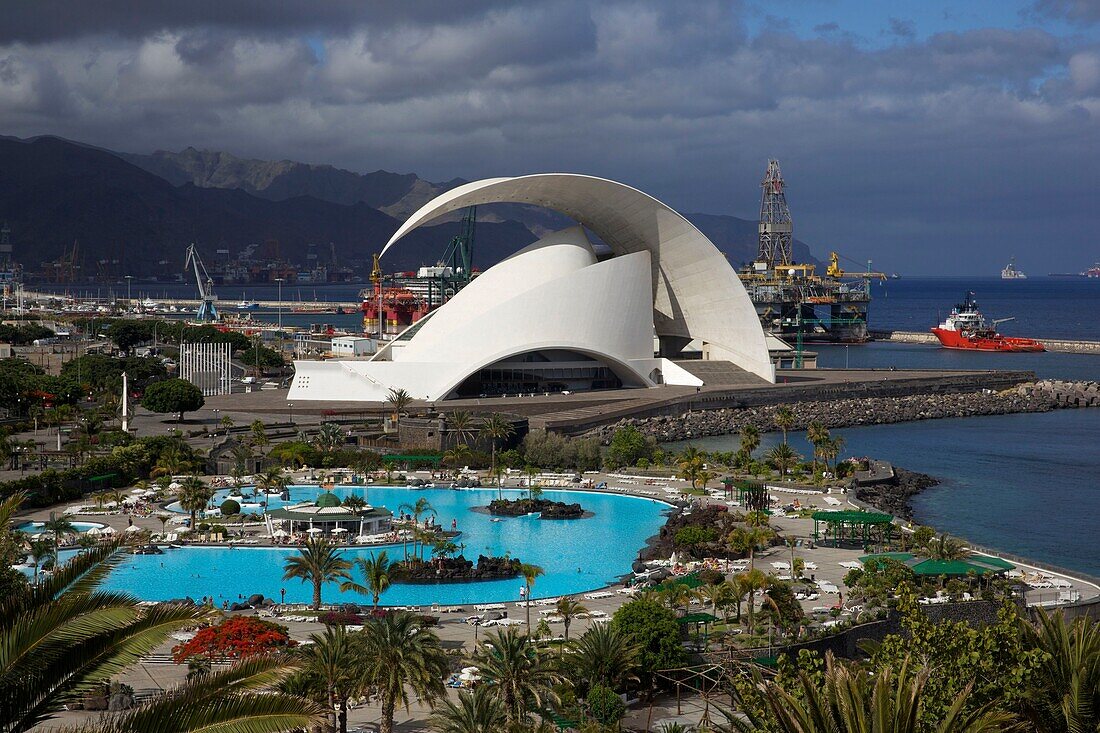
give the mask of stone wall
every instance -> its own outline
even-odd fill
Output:
[[[812,421],[819,421],[828,428],[883,424],[929,419],[1051,411],[1052,409],[1100,406],[1100,384],[1093,382],[1065,382],[1054,379],[1023,383],[1001,391],[989,389],[959,393],[941,392],[895,396],[876,396],[793,402],[786,405],[795,413],[796,420],[793,430],[804,429]],[[599,427],[589,432],[607,443],[618,427],[632,425],[661,442],[685,440],[701,437],[737,433],[746,425],[752,425],[763,431],[778,431],[775,417],[781,405],[765,405],[690,411],[686,414],[623,419],[616,423]]]

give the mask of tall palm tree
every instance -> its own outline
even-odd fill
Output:
[[[1005,730],[1013,721],[1013,716],[992,709],[992,703],[975,709],[966,705],[971,689],[970,684],[957,696],[943,717],[928,728],[920,720],[924,689],[931,673],[927,668],[913,673],[907,660],[899,670],[884,669],[872,678],[856,667],[850,667],[835,660],[830,651],[827,655],[824,685],[819,687],[807,671],[799,671],[797,696],[773,682],[762,683],[757,675],[756,685],[746,688],[748,695],[757,695],[756,704],[739,705],[741,715],[729,716],[728,731],[770,730],[779,733],[919,733],[992,733]]]
[[[746,592],[748,607],[748,621],[749,633],[752,634],[755,629],[754,620],[755,622],[754,613],[755,607],[754,596],[757,591],[765,590],[768,586],[768,580],[766,575],[761,571],[757,569],[751,569],[743,573],[738,574],[738,579],[741,586]]]
[[[814,448],[813,457],[813,469],[816,474],[817,463],[825,443],[830,437],[828,429],[819,420],[813,420],[807,426],[806,435],[807,439]]]
[[[496,455],[499,441],[504,441],[516,434],[512,422],[497,414],[492,414],[483,421],[481,431],[490,439],[491,447],[491,466],[490,471],[491,475],[497,475]],[[502,498],[501,484],[498,477],[498,499]]]
[[[358,568],[364,577],[365,584],[360,584],[350,580],[343,582],[340,587],[341,592],[351,591],[372,597],[373,605],[377,609],[380,598],[391,585],[391,576],[395,564],[389,560],[387,553],[383,550],[376,554],[365,557],[358,557],[354,562],[354,566]]]
[[[351,580],[348,571],[351,567],[351,563],[344,559],[328,539],[321,537],[309,538],[297,555],[287,557],[284,566],[284,580],[297,578],[304,582],[311,582],[313,586],[312,608],[316,610],[320,609],[322,598],[322,587],[325,582]]]
[[[465,445],[469,448],[469,441],[477,432],[473,427],[473,415],[469,411],[463,410],[457,410],[448,414],[446,418],[446,422],[449,429],[456,439],[455,445]]]
[[[783,435],[783,443],[787,445],[788,437],[788,431],[795,425],[796,418],[792,410],[786,406],[780,406],[777,410],[774,419],[776,426],[779,427]]]
[[[760,445],[761,439],[759,430],[753,425],[749,424],[742,427],[740,431],[740,449],[751,459],[753,453]]]
[[[522,563],[520,566],[520,572],[524,579],[526,591],[526,601],[525,605],[526,615],[526,623],[528,634],[530,634],[531,627],[530,620],[530,612],[532,589],[536,579],[544,574],[544,568],[534,564]]]
[[[213,495],[213,489],[196,476],[189,476],[182,482],[177,494],[180,506],[190,514],[190,527],[193,531],[196,526],[197,512],[205,509],[210,499]]]
[[[822,455],[826,464],[826,470],[829,470],[829,461],[833,460],[833,472],[836,473],[836,461],[844,447],[846,442],[844,436],[837,436],[826,439],[822,444]]]
[[[366,499],[356,494],[349,494],[342,501],[343,506],[352,511],[357,513],[364,510],[367,505]]]
[[[54,535],[54,561],[55,567],[58,563],[58,553],[62,534],[63,535],[77,534],[77,530],[69,518],[65,515],[58,516],[52,511],[48,520],[43,523],[43,530],[50,532]]]
[[[726,609],[732,600],[732,590],[728,582],[724,582],[703,586],[697,591],[701,600],[704,600],[711,605],[711,613],[717,618],[719,608]]]
[[[505,730],[506,720],[505,709],[500,701],[487,686],[482,685],[471,691],[460,691],[456,703],[444,698],[442,705],[431,719],[431,729],[437,733],[494,733]]]
[[[441,458],[443,464],[451,466],[453,471],[456,476],[458,475],[460,466],[465,465],[471,455],[471,451],[468,445],[464,443],[459,443],[444,452]]]
[[[641,648],[629,635],[625,634],[612,624],[595,624],[569,646],[563,666],[574,683],[587,689],[600,684],[614,690],[621,689],[628,683],[638,679],[636,672],[640,666]]]
[[[327,626],[323,632],[311,634],[309,638],[311,643],[299,646],[295,651],[295,656],[301,661],[302,667],[280,687],[280,692],[302,695],[319,701],[324,705],[329,721],[329,729],[347,733],[347,712],[349,699],[365,692],[362,676],[362,645],[358,635],[348,634],[344,626]]]
[[[401,414],[406,410],[413,400],[412,396],[404,389],[399,389],[391,388],[388,393],[386,399],[386,404],[390,405],[392,409],[393,419],[395,422],[399,419]]]
[[[781,479],[785,478],[789,470],[795,466],[802,457],[785,442],[783,444],[777,445],[770,450],[767,455],[768,460],[779,472]]]
[[[564,627],[564,638],[567,643],[569,640],[569,634],[572,621],[581,615],[588,613],[588,609],[584,605],[570,597],[562,597],[558,601],[555,607],[555,612],[562,620]]]
[[[33,580],[36,585],[38,581],[39,568],[43,560],[52,557],[54,558],[56,568],[56,543],[41,539],[35,539],[30,542],[29,547],[29,552],[34,565],[34,571]]]
[[[508,727],[525,722],[532,707],[539,708],[546,702],[555,703],[559,700],[553,688],[563,679],[537,645],[531,642],[529,636],[519,633],[513,626],[486,636],[486,643],[478,648],[473,660],[484,680],[504,707]]]
[[[264,506],[266,511],[268,504],[269,492],[281,492],[288,486],[288,480],[280,468],[275,467],[271,467],[254,476],[255,485],[257,489],[262,490],[264,494]]]
[[[401,504],[398,508],[399,513],[407,513],[413,516],[415,525],[419,525],[421,516],[435,511],[430,502],[424,497],[418,497],[416,501],[412,504],[408,503]],[[416,553],[416,546],[414,543],[414,556]],[[405,553],[405,559],[407,562],[407,550]],[[403,550],[406,545],[403,539]]]
[[[392,733],[394,713],[397,704],[409,707],[409,688],[418,700],[432,704],[445,694],[442,680],[449,668],[448,659],[435,633],[428,629],[422,628],[418,617],[405,611],[385,616],[366,625],[362,633],[363,647],[363,679],[380,699],[382,716],[379,733]]]
[[[1022,715],[1035,733],[1059,733],[1063,731],[1100,731],[1100,624],[1082,616],[1067,624],[1061,609],[1051,616],[1040,609],[1038,622],[1035,626],[1021,619],[1024,642],[1028,648],[1042,652],[1042,657],[1026,691],[1021,706]]]

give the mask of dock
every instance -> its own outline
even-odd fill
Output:
[[[1085,354],[1100,354],[1100,341],[1037,338],[1050,352]],[[939,344],[938,340],[935,335],[930,332],[921,332],[886,330],[875,330],[870,332],[871,339],[878,341],[888,341],[900,343],[919,344]]]

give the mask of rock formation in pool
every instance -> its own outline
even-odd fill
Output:
[[[541,513],[541,519],[572,519],[584,517],[586,513],[579,503],[568,504],[544,499],[523,498],[514,500],[492,500],[488,508],[490,513],[494,515],[507,516],[521,516],[536,512]]]
[[[454,582],[465,582],[508,579],[516,577],[520,574],[521,560],[514,558],[479,556],[476,565],[461,555],[457,557],[435,559],[428,561],[413,560],[397,563],[390,574],[393,582],[402,583]]]

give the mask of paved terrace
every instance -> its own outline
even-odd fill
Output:
[[[532,428],[574,435],[623,418],[681,414],[687,411],[839,399],[937,393],[970,392],[982,389],[1005,389],[1036,377],[1031,371],[864,370],[823,369],[780,373],[777,384],[770,384],[725,362],[687,362],[680,363],[708,382],[703,388],[668,386],[651,389],[614,390],[574,394],[540,393],[518,396],[448,400],[444,403],[415,402],[413,408],[429,406],[468,410],[475,413],[504,412],[528,417]],[[264,389],[250,393],[207,398],[205,409],[189,417],[204,417],[213,422],[212,409],[231,416],[239,425],[258,418],[270,421],[273,416],[303,422],[320,422],[326,414],[375,416],[387,411],[385,404],[374,402],[331,402],[297,401],[291,409],[284,390]]]

